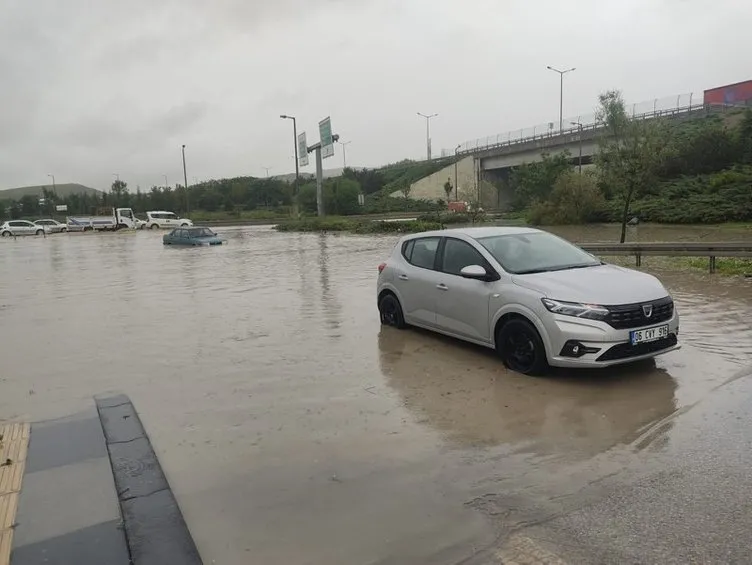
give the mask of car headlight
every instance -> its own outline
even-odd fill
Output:
[[[566,302],[547,298],[543,298],[542,301],[546,309],[553,313],[582,318],[597,320],[605,320],[609,313],[608,309],[599,305]]]

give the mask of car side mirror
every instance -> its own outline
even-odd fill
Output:
[[[489,274],[485,268],[479,265],[469,265],[461,269],[460,273],[462,277],[470,279],[482,280],[486,280],[489,278]]]

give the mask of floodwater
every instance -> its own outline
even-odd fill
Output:
[[[684,348],[649,362],[597,372],[557,371],[545,378],[528,378],[507,372],[490,351],[417,330],[400,331],[380,327],[375,306],[376,268],[396,243],[396,237],[276,233],[267,226],[219,229],[230,241],[220,248],[164,248],[159,233],[79,234],[0,241],[0,419],[42,420],[71,414],[91,404],[92,395],[119,392],[130,395],[153,442],[206,564],[490,563],[508,533],[555,511],[559,499],[635,463],[647,449],[660,451],[671,440],[672,416],[695,405],[752,367],[752,281],[681,271],[656,272],[676,296]],[[589,241],[612,239],[611,233],[589,232]]]

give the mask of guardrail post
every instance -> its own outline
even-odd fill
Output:
[[[715,273],[716,269],[716,257],[711,255],[709,258],[709,270],[710,274],[711,274]]]
[[[642,262],[641,253],[637,252],[635,256],[636,256],[636,266],[639,267],[640,267]]]

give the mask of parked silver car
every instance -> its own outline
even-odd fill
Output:
[[[68,227],[67,224],[59,222],[53,219],[42,219],[34,222],[35,225],[42,227],[46,229],[47,233],[64,233],[68,231]]]
[[[487,227],[435,231],[409,235],[401,238],[387,261],[379,266],[377,301],[382,323],[400,328],[414,325],[496,349],[508,368],[526,374],[541,374],[550,366],[579,367],[601,367],[649,358],[678,348],[679,317],[670,294],[656,277],[642,272],[607,264],[564,239],[544,231],[530,228]]]
[[[0,236],[3,237],[19,236],[34,235],[44,235],[46,228],[37,225],[29,221],[23,220],[9,220],[0,225]]]

